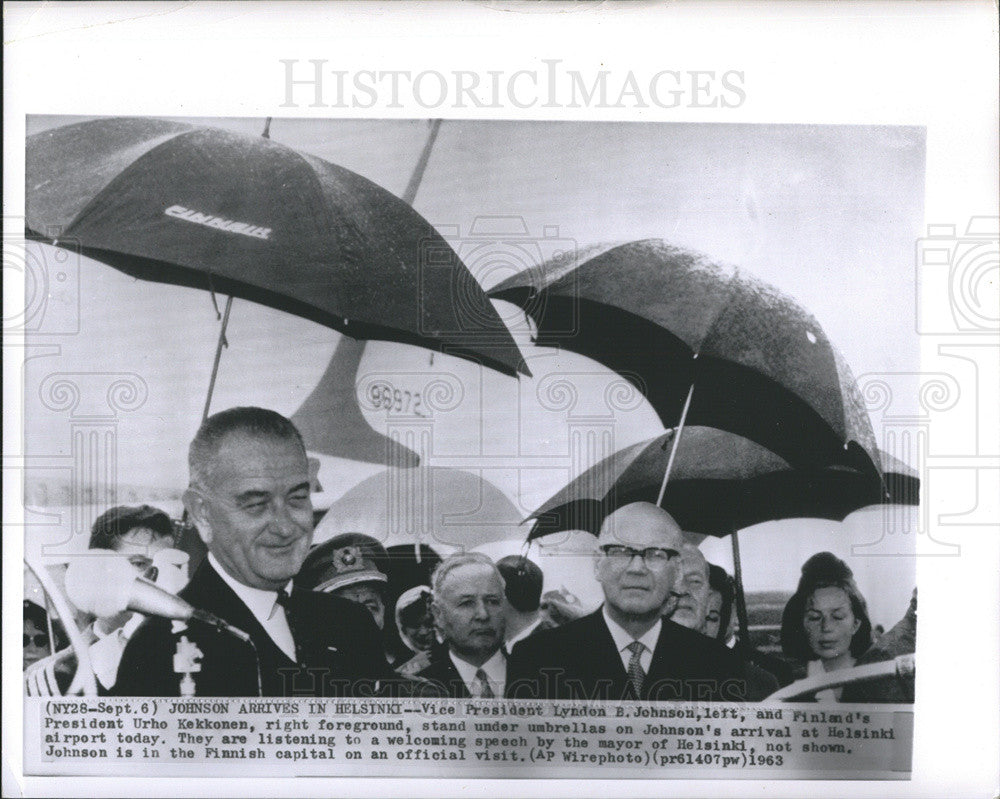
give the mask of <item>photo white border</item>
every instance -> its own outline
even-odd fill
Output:
[[[417,118],[624,119],[697,122],[920,125],[927,128],[926,221],[964,226],[970,216],[997,215],[997,17],[994,3],[978,2],[568,3],[293,3],[5,3],[4,216],[23,214],[23,139],[26,113],[180,116],[332,116]],[[918,560],[921,624],[913,777],[910,782],[772,782],[770,796],[993,796],[998,791],[998,573],[1000,534],[989,506],[969,518],[967,534],[948,526],[941,538],[961,543],[961,556]],[[651,75],[663,69],[743,71],[746,100],[736,108],[435,108],[284,108],[283,59],[326,59],[348,70],[544,70],[542,59],[559,58],[566,69]],[[18,624],[3,627],[4,795],[247,795],[526,795],[663,795],[745,796],[759,788],[753,781],[539,781],[268,779],[243,780],[42,778],[21,776],[21,664],[12,656]],[[19,363],[5,346],[3,605],[7,622],[21,598],[20,484],[10,442],[20,441]],[[939,337],[924,336],[921,369],[937,369]],[[24,289],[5,274],[5,316]],[[934,534],[938,516],[962,512],[943,499],[929,510]],[[990,462],[970,452],[965,467],[985,469]],[[990,438],[980,449],[996,454],[998,443]],[[945,302],[944,296],[924,296],[926,303]]]

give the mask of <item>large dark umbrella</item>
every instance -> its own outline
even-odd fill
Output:
[[[566,530],[583,530],[597,535],[604,517],[619,507],[636,501],[656,502],[670,512],[684,530],[698,535],[731,536],[736,583],[736,607],[742,630],[750,629],[742,581],[738,529],[764,522],[795,518],[824,518],[839,521],[862,507],[883,504],[919,505],[919,479],[909,467],[886,453],[879,452],[882,474],[836,465],[795,469],[768,449],[739,436],[714,428],[688,427],[679,441],[674,430],[617,452],[589,469],[542,505],[529,518],[536,519],[527,540]],[[670,480],[664,487],[662,479],[672,452],[674,458]]]
[[[491,290],[490,296],[519,304],[537,324],[537,344],[567,348],[598,361],[632,381],[646,396],[667,428],[689,425],[721,428],[760,444],[796,468],[820,468],[836,464],[877,473],[878,458],[871,425],[851,372],[830,343],[817,321],[790,298],[735,268],[720,266],[697,254],[655,239],[610,246],[599,245],[558,258],[508,279]]]
[[[508,374],[527,373],[516,345],[482,290],[447,242],[403,200],[353,172],[267,139],[157,119],[109,118],[71,125],[29,136],[26,155],[26,201],[28,234],[63,246],[78,247],[86,255],[141,279],[195,287],[251,300],[325,324],[356,338],[389,340],[422,346],[469,358]]]
[[[361,413],[356,394],[357,373],[365,348],[365,342],[343,338],[339,343],[320,381],[307,398],[293,414],[292,419],[309,449],[333,456],[400,467],[411,467],[419,464],[419,456],[399,442],[372,429]],[[432,120],[427,139],[402,197],[407,204],[413,205],[441,125],[441,120]]]
[[[750,440],[712,428],[688,427],[680,441],[668,485],[659,504],[671,513],[686,532],[720,537],[762,522],[796,518],[820,518],[839,521],[862,507],[883,504],[919,504],[919,479],[913,471],[890,455],[880,452],[884,481],[873,477],[871,473],[840,466],[795,470],[780,457]],[[605,516],[622,506],[637,501],[656,502],[675,432],[669,432],[619,451],[585,471],[536,510],[530,518],[536,519],[528,540],[567,530],[583,530],[596,535]]]

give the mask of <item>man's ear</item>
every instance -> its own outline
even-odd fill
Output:
[[[207,545],[212,541],[212,534],[207,511],[206,500],[198,490],[193,488],[188,488],[183,495],[183,502],[184,506],[195,525],[201,539]]]
[[[596,578],[599,574],[599,566],[603,553],[599,550],[595,550],[593,554],[592,563],[593,571]]]

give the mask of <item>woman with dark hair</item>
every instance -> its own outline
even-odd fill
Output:
[[[733,616],[734,588],[732,579],[723,568],[714,564],[709,564],[709,584],[710,590],[703,634],[727,644],[734,634]]]
[[[781,641],[784,654],[806,663],[806,676],[853,667],[856,661],[871,645],[871,626],[865,601],[853,578],[853,573],[847,564],[829,552],[822,552],[810,557],[803,566],[797,590],[787,604],[782,617]],[[840,688],[818,692],[816,700],[839,701]]]
[[[26,669],[31,665],[57,650],[52,644],[48,631],[48,616],[45,610],[39,605],[29,600],[23,600],[23,668]]]

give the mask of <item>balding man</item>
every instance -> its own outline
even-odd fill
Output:
[[[671,593],[676,599],[676,603],[669,617],[673,622],[692,630],[703,633],[705,627],[710,587],[709,582],[709,565],[699,548],[688,542],[681,546],[681,554],[678,560],[678,575]]]
[[[595,575],[603,590],[605,602],[596,612],[551,630],[537,633],[516,646],[508,665],[508,698],[673,701],[720,700],[739,701],[744,686],[742,665],[736,656],[722,645],[664,618],[677,575],[677,565],[685,540],[679,526],[667,512],[649,503],[632,503],[610,514],[602,525],[594,558]]]
[[[290,421],[273,411],[245,406],[224,411],[205,419],[189,448],[190,485],[184,496],[185,505],[210,553],[179,595],[196,608],[209,612],[246,634],[247,641],[194,620],[184,629],[175,629],[166,618],[148,618],[132,637],[121,660],[115,694],[137,696],[173,696],[192,693],[208,696],[369,696],[394,677],[382,653],[379,633],[368,611],[352,602],[327,594],[292,588],[292,581],[309,551],[313,530],[309,467],[302,439]]]

